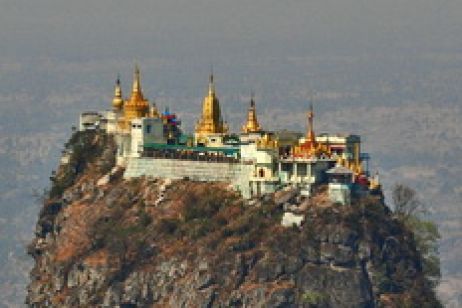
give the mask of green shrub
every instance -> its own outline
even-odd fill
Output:
[[[144,210],[141,210],[138,215],[139,218],[139,222],[141,226],[146,227],[152,222],[152,217],[147,214]]]
[[[305,303],[311,305],[319,305],[324,304],[327,302],[328,298],[328,296],[324,293],[317,291],[310,291],[303,292],[301,300]]]
[[[104,133],[92,131],[87,131],[83,132],[76,132],[71,136],[69,141],[65,145],[66,150],[70,151],[69,163],[61,166],[56,175],[51,178],[52,182],[52,186],[49,193],[49,197],[52,198],[58,197],[69,187],[73,185],[79,174],[83,173],[90,162],[94,162],[99,158],[100,162],[97,169],[100,173],[105,173],[113,167],[115,163],[115,144],[111,137]],[[105,153],[104,158],[100,156]]]
[[[180,226],[180,230],[182,234],[189,237],[193,239],[197,239],[207,235],[208,234],[214,231],[217,227],[213,220],[207,217],[202,217],[204,218],[197,218],[192,221],[185,223]]]
[[[199,219],[205,217],[210,217],[216,214],[219,210],[222,204],[222,201],[219,195],[210,191],[200,196],[193,195],[187,200],[186,205],[184,212],[184,219],[186,222],[195,219]]]

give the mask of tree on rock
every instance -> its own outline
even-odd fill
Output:
[[[392,196],[394,207],[394,216],[398,219],[409,229],[413,232],[417,248],[422,256],[422,267],[425,275],[432,287],[436,287],[441,277],[440,266],[440,262],[438,254],[438,243],[440,236],[437,225],[426,217],[427,211],[423,202],[420,201],[415,190],[403,184],[397,184],[393,187]]]

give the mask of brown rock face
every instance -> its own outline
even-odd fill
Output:
[[[359,200],[350,207],[318,207],[315,203],[304,207],[305,223],[299,228],[282,228],[280,224],[284,206],[271,195],[250,204],[228,189],[226,184],[141,179],[128,181],[121,180],[121,172],[114,172],[113,165],[111,139],[101,134],[76,136],[70,146],[81,144],[81,153],[57,171],[54,184],[61,188],[46,200],[37,225],[36,238],[29,246],[29,253],[35,258],[35,266],[32,271],[27,303],[35,307],[164,307],[373,307],[398,303],[408,303],[414,305],[439,305],[422,272],[420,258],[409,232],[400,224],[392,219],[388,210],[379,199]],[[284,203],[303,202],[297,194],[292,194]],[[99,179],[112,170],[110,179],[97,186]],[[84,155],[89,149],[95,154],[88,157]],[[65,175],[71,169],[72,176]]]

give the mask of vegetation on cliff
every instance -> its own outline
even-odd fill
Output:
[[[435,288],[441,279],[440,262],[438,252],[438,242],[440,235],[436,224],[426,218],[427,211],[423,203],[418,198],[415,190],[403,184],[397,184],[393,187],[392,194],[392,198],[394,206],[394,216],[408,229],[412,231],[416,245],[416,247],[420,254],[422,259],[422,269],[427,280],[431,287]]]
[[[62,193],[51,193],[46,200],[38,222],[36,239],[29,245],[29,252],[35,259],[27,301],[30,305],[70,307],[96,305],[138,307],[152,306],[191,307],[340,307],[421,306],[436,307],[440,305],[433,291],[433,277],[427,270],[425,247],[433,240],[418,238],[410,218],[403,220],[398,212],[392,213],[378,195],[355,200],[350,208],[328,203],[321,188],[313,200],[305,200],[292,189],[249,201],[244,200],[224,183],[201,183],[185,180],[173,181],[143,178],[127,181],[121,178],[121,172],[112,172],[108,181],[100,181],[112,168],[110,137],[94,131],[71,140],[70,148],[83,140],[81,153],[59,168],[53,184],[62,186]],[[283,228],[280,224],[284,206],[304,204],[305,221],[301,227]],[[73,169],[71,180],[61,184],[62,174]]]
[[[71,186],[82,174],[91,163],[93,168],[97,168],[92,171],[98,174],[105,174],[115,165],[115,155],[116,147],[114,141],[109,135],[95,131],[88,131],[84,132],[76,131],[65,145],[63,152],[63,159],[67,159],[65,163],[60,165],[58,171],[53,173],[50,179],[52,183],[50,191],[48,193],[51,199],[62,195],[65,189]]]

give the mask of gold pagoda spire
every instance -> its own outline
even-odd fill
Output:
[[[310,108],[307,114],[308,122],[308,128],[306,138],[307,141],[312,143],[314,145],[316,142],[315,137],[313,120],[314,118],[313,104],[311,102],[310,104]]]
[[[212,70],[209,77],[209,88],[208,93],[209,97],[215,97],[215,90],[214,81],[213,70]]]
[[[114,96],[112,101],[112,105],[114,109],[114,110],[119,111],[122,109],[123,105],[122,91],[120,83],[120,76],[118,76],[116,82],[116,84],[114,90]]]
[[[307,121],[308,119],[307,131],[304,142],[299,144],[298,146],[294,146],[294,151],[293,149],[294,156],[303,157],[317,157],[322,154],[330,155],[328,147],[317,143],[315,134],[313,121],[314,117],[313,105],[314,104],[310,103],[310,107],[307,113]]]
[[[155,118],[160,118],[160,114],[157,107],[155,102],[153,102],[151,107],[150,110],[150,117]]]
[[[133,80],[132,91],[130,98],[125,102],[124,107],[124,121],[123,128],[128,129],[131,120],[148,116],[150,111],[149,103],[144,97],[142,92],[141,85],[140,71],[138,65],[136,65],[135,68]]]
[[[223,134],[227,133],[228,129],[226,123],[224,123],[221,112],[219,101],[216,95],[215,89],[213,71],[209,77],[209,81],[208,92],[203,101],[202,108],[202,114],[196,125],[195,134],[197,138],[205,137],[209,135],[216,134]]]
[[[261,128],[258,122],[256,112],[255,102],[253,93],[251,93],[250,107],[249,107],[248,111],[247,120],[246,124],[242,127],[243,132],[246,133],[253,133],[260,132]]]
[[[142,89],[141,88],[140,75],[140,71],[138,65],[136,65],[135,68],[133,80],[132,91],[132,96],[137,96],[141,99],[143,99]]]

